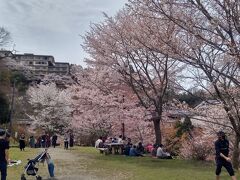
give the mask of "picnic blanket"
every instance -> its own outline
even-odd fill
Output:
[[[20,160],[11,160],[9,165],[8,163],[8,167],[10,167],[21,164],[22,161]]]

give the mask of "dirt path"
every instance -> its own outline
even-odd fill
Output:
[[[55,172],[56,180],[97,180],[101,179],[99,178],[95,175],[94,176],[94,172],[89,172],[86,167],[89,162],[88,157],[82,156],[77,155],[77,154],[70,150],[65,150],[61,148],[54,148],[56,149],[51,148],[50,150],[49,148],[49,153],[54,161],[55,167]]]

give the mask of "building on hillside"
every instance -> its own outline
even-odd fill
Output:
[[[69,63],[63,62],[55,62],[55,60],[53,56],[49,55],[36,55],[28,53],[20,54],[12,54],[12,51],[0,50],[0,57],[6,57],[14,59],[17,63],[21,65],[30,67],[34,74],[39,75],[52,74],[52,73],[60,75],[69,75],[70,71],[70,67]]]
[[[204,101],[194,108],[195,113],[194,116],[191,117],[191,121],[194,126],[200,127],[204,129],[206,133],[213,133],[218,131],[221,130],[227,131],[232,129],[232,126],[222,105],[220,101],[216,100],[207,100],[209,101]]]
[[[8,50],[1,49],[0,52],[0,59],[3,58],[9,57],[13,57],[13,53],[10,51],[6,51]]]
[[[69,63],[55,62],[55,60],[53,56],[47,55],[38,55],[30,54],[24,53],[26,54],[15,54],[14,57],[19,64],[20,62],[20,64],[32,67],[33,70],[36,74],[41,75],[53,73],[60,75],[68,75],[69,73],[70,67]]]
[[[161,122],[163,126],[170,128],[171,127],[175,127],[176,123],[179,121],[183,122],[186,117],[190,117],[194,115],[189,111],[180,109],[170,109],[172,110],[164,111],[163,113]],[[145,119],[150,121],[155,119],[158,118],[156,112],[151,112],[145,115]]]
[[[177,121],[179,121],[183,122],[186,117],[189,117],[194,127],[203,128],[207,127],[212,122],[216,122],[224,124],[226,119],[226,115],[224,110],[221,108],[221,104],[219,101],[215,100],[209,100],[207,101],[203,101],[197,105],[194,109],[190,110],[176,109],[169,110],[166,115],[167,117],[165,121],[165,122],[169,124],[169,126],[174,126],[174,123],[175,125]]]
[[[203,101],[194,108],[196,110],[205,110],[212,106],[218,105],[222,104],[217,100],[206,100],[208,101]]]

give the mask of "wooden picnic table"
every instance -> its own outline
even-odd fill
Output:
[[[124,144],[122,143],[108,143],[110,144],[106,144],[112,149],[112,154],[123,154],[123,152]]]

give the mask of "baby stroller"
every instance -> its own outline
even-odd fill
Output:
[[[23,168],[25,168],[24,172],[21,176],[21,180],[26,180],[25,174],[26,176],[26,174],[30,176],[35,176],[36,178],[36,180],[42,180],[42,177],[37,174],[38,170],[37,166],[36,168],[37,164],[37,163],[42,162],[44,162],[46,158],[47,149],[46,149],[35,158],[30,160],[28,158],[28,162],[27,165]]]

